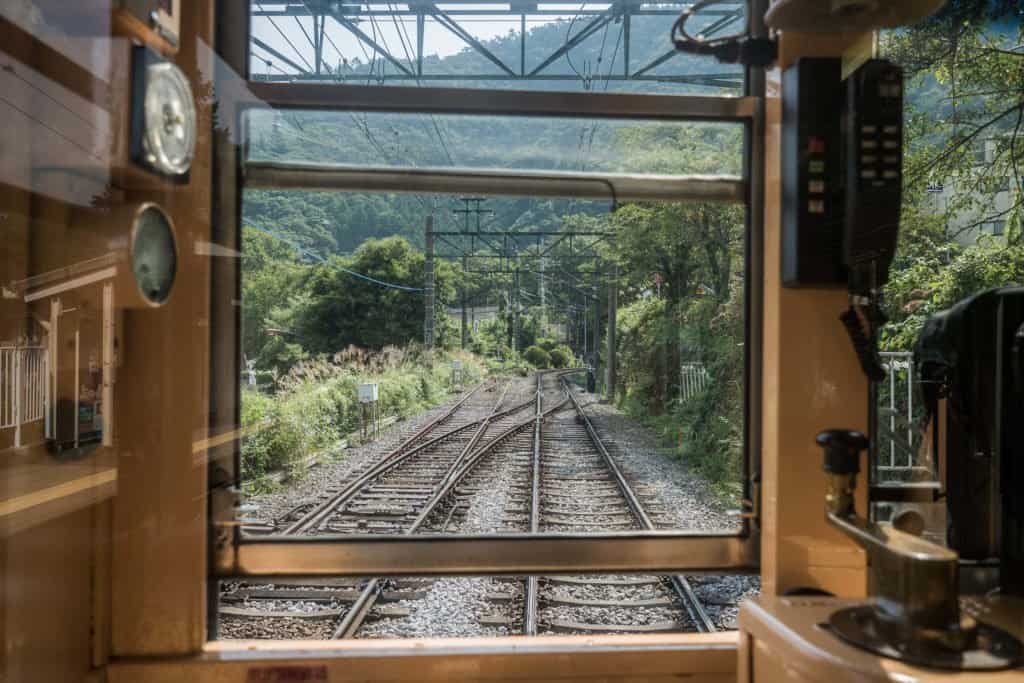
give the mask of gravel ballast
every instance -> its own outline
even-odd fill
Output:
[[[739,518],[729,514],[722,502],[710,496],[707,482],[659,446],[657,434],[609,405],[598,403],[592,394],[578,395],[597,431],[658,528],[703,533],[734,534],[740,530]],[[413,599],[390,600],[366,621],[356,636],[360,638],[412,638],[516,635],[522,631],[523,578],[450,577],[421,581]],[[539,604],[540,634],[566,632],[565,624],[583,622],[628,628],[630,624],[660,625],[677,623],[682,630],[694,630],[678,604],[661,604],[667,599],[678,599],[665,583],[644,586],[606,585],[548,585],[542,576],[541,600],[554,596],[556,604]],[[525,482],[531,472],[532,444],[526,436],[510,440],[497,457],[484,461],[456,492],[458,502],[444,527],[447,534],[521,533],[528,520],[522,501]],[[265,524],[281,523],[298,507],[315,505],[338,491],[431,420],[447,411],[456,398],[451,401],[391,426],[374,442],[342,451],[312,467],[298,481],[286,482],[278,491],[248,496],[245,519]],[[720,629],[735,629],[739,600],[759,594],[760,582],[757,575],[696,575],[687,577],[713,623]],[[334,621],[321,619],[224,615],[220,621],[220,638],[329,638]],[[345,604],[283,599],[246,602],[244,608],[297,613],[344,608]],[[498,395],[481,391],[466,403],[461,423],[487,415]],[[576,604],[571,601],[631,601],[636,599],[660,602],[651,606],[623,608]],[[533,379],[514,380],[505,407],[527,398]],[[596,501],[589,518],[593,523],[605,518],[603,502]],[[550,423],[572,420],[571,409]],[[615,518],[614,504],[608,503],[609,522]],[[542,528],[557,531],[559,525],[548,523]]]

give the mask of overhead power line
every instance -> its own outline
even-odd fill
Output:
[[[424,288],[413,287],[384,281],[344,267],[337,263],[329,261],[319,254],[302,246],[271,230],[260,227],[247,222],[244,226],[274,238],[295,249],[301,256],[310,258],[317,262],[376,285],[407,292],[425,292]]]

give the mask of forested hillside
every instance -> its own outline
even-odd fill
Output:
[[[691,168],[679,168],[679,159],[670,153],[663,159],[633,153],[634,140],[619,134],[629,124],[568,119],[524,119],[464,116],[441,116],[314,112],[276,113],[257,109],[250,113],[248,154],[255,159],[374,165],[487,167],[562,170],[668,171],[723,172],[730,169],[698,162]],[[382,195],[248,191],[245,200],[245,219],[323,254],[350,252],[367,238],[401,235],[422,247],[424,215],[433,210],[439,230],[455,227],[451,200],[403,195]],[[623,69],[622,22],[610,24],[549,67],[549,72],[588,75],[590,80],[509,82],[466,81],[430,82],[430,86],[526,88],[532,90],[573,90],[739,94],[739,90],[664,82],[617,82],[601,77]],[[552,226],[572,202],[525,199],[492,199],[487,205],[495,212],[491,224],[504,228]],[[636,16],[631,19],[631,67],[634,71],[672,49],[669,40],[670,16]],[[580,29],[579,22],[560,20],[528,28],[526,65],[536,65],[563,44],[569,31]],[[452,56],[426,58],[425,72],[500,73],[497,67],[469,47]],[[679,54],[649,72],[653,75],[703,74],[739,74],[737,66],[723,66],[710,59]],[[355,60],[337,66],[338,79],[348,83],[374,84],[373,75],[391,67],[382,58],[371,62]],[[483,42],[486,48],[510,65],[519,65],[519,34],[511,34]],[[669,144],[682,126],[664,126],[663,141]],[[606,211],[607,206],[593,206],[592,211]]]

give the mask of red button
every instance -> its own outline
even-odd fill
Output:
[[[825,154],[825,142],[823,139],[816,137],[812,137],[808,139],[807,151],[811,154]]]

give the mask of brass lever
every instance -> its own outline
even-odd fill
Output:
[[[869,441],[861,432],[835,429],[821,432],[815,440],[824,449],[824,468],[827,476],[826,519],[867,551],[869,566],[869,592],[873,598],[872,605],[849,608],[834,613],[829,624],[839,636],[851,643],[882,655],[940,668],[969,669],[997,669],[1012,666],[1021,656],[1021,643],[1008,633],[977,622],[968,615],[961,613],[959,603],[959,557],[954,551],[897,529],[876,524],[856,514],[854,496],[861,452],[868,448]]]

